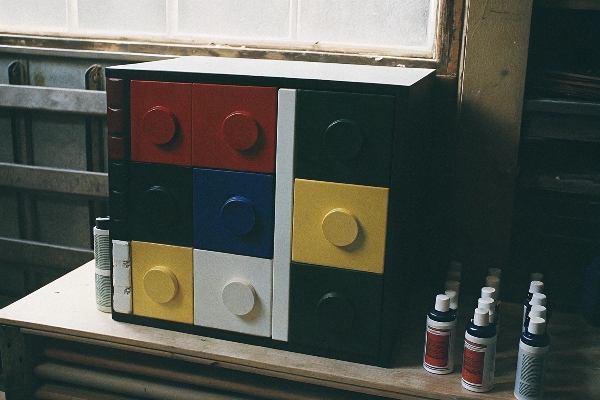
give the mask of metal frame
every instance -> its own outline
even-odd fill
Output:
[[[19,219],[19,238],[0,237],[0,261],[12,267],[21,265],[26,270],[42,266],[64,271],[77,267],[93,258],[93,253],[91,249],[57,245],[41,242],[37,211],[37,195],[49,194],[72,197],[83,197],[89,199],[89,221],[91,227],[96,216],[106,215],[107,210],[108,188],[103,133],[106,115],[106,102],[103,71],[99,65],[92,65],[85,74],[86,89],[71,89],[29,86],[27,60],[16,60],[9,67],[9,84],[0,84],[0,107],[8,109],[10,113],[14,163],[0,163],[0,186],[8,193],[16,193]],[[33,166],[33,152],[31,118],[37,112],[85,115],[87,171]],[[25,290],[33,290],[38,285],[29,281],[33,275],[29,272],[26,276]]]

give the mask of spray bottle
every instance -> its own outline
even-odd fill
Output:
[[[463,365],[461,381],[463,387],[471,391],[480,392],[485,392],[490,390],[493,386],[497,338],[495,328],[489,325],[489,314],[487,309],[477,308],[474,313],[474,318],[468,326],[465,335],[465,341],[463,359]]]
[[[528,327],[522,334],[520,339],[514,395],[518,400],[537,400],[542,398],[544,389],[546,368],[546,359],[549,348],[549,338],[546,332],[546,321],[538,317],[531,317]]]
[[[426,332],[424,351],[423,364],[424,369],[435,374],[447,374],[453,372],[454,363],[454,359],[452,350],[456,323],[456,312],[449,308],[450,302],[450,298],[446,295],[441,294],[436,296],[435,306],[429,310],[427,317]]]
[[[95,280],[96,306],[100,311],[107,312],[111,312],[111,286],[110,269],[111,265],[110,248],[109,229],[110,219],[107,217],[96,218],[96,223],[93,229],[95,268]]]

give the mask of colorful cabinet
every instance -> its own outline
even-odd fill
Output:
[[[206,335],[378,365],[387,365],[396,336],[403,285],[409,283],[414,265],[410,249],[416,246],[413,231],[418,218],[413,212],[423,160],[415,160],[427,136],[426,113],[429,108],[433,70],[262,60],[185,57],[176,59],[107,68],[111,237],[119,247],[131,243],[131,288],[119,286],[119,307],[113,309],[114,320],[154,325]],[[131,309],[124,309],[121,291],[132,290]]]

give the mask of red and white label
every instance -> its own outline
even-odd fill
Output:
[[[478,338],[466,333],[465,340],[463,358],[462,379],[461,379],[463,387],[476,392],[484,392],[490,390],[493,386],[495,364],[496,342],[496,337],[490,338]]]
[[[433,321],[428,316],[427,320],[423,366],[426,370],[433,373],[444,374],[452,372],[453,368],[452,346],[455,323],[455,321],[449,322],[443,322]]]
[[[448,358],[450,338],[450,330],[444,329],[439,329],[428,327],[427,332],[425,355],[425,363],[432,367],[447,367],[448,363]]]
[[[471,384],[477,385],[481,385],[483,380],[485,357],[486,345],[478,345],[467,340],[465,340],[465,345],[463,359],[462,379]]]

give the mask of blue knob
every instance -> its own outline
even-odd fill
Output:
[[[256,223],[256,215],[254,209],[250,200],[241,196],[234,196],[225,202],[220,211],[220,218],[226,228],[233,234],[239,236],[248,234],[253,230]]]

